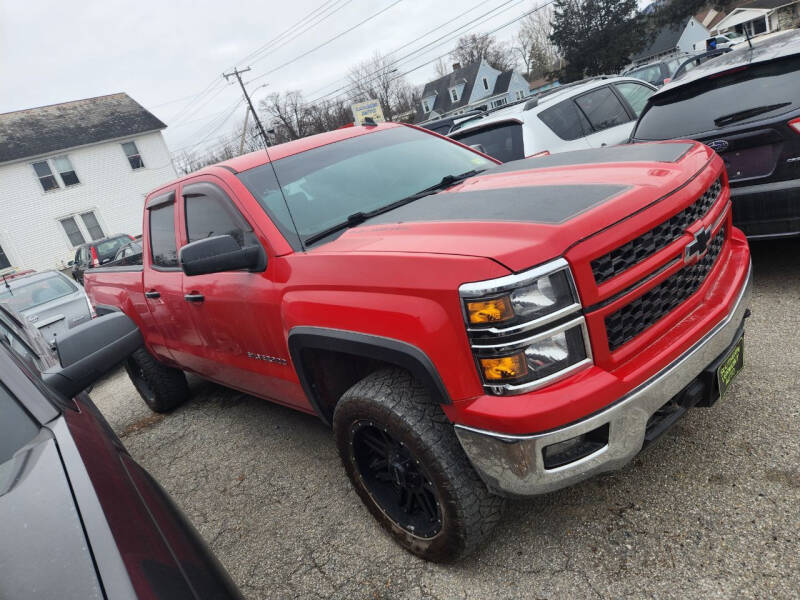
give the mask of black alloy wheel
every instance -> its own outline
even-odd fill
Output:
[[[370,494],[392,521],[411,534],[423,538],[432,538],[442,529],[441,501],[429,475],[419,461],[403,443],[392,437],[386,428],[372,421],[361,420],[353,424],[350,431],[352,459],[356,464],[360,476]]]

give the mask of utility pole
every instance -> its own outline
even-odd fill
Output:
[[[248,94],[244,84],[241,78],[241,74],[246,73],[252,69],[248,67],[239,71],[236,67],[231,73],[223,73],[223,77],[228,81],[230,77],[235,76],[241,87],[242,91],[251,111],[261,134],[266,147],[268,147],[269,143],[266,132],[254,108],[251,100]]]
[[[240,156],[243,152],[245,139],[248,123],[250,113],[249,108],[246,112],[243,129],[240,143],[239,152]]]

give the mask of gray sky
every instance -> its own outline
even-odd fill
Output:
[[[376,52],[389,53],[431,30],[435,31],[394,55],[400,57],[497,7],[496,11],[461,31],[489,31],[540,5],[544,0],[468,0],[444,3],[416,0],[383,0],[300,0],[284,1],[228,0],[224,2],[173,0],[156,2],[149,0],[0,0],[0,113],[121,91],[125,91],[167,123],[166,138],[171,151],[204,139],[207,145],[242,121],[245,107],[232,110],[241,95],[237,85],[224,86],[220,74],[234,65],[253,67],[244,80],[251,81],[256,101],[273,91],[302,90],[308,99],[340,87],[350,67]],[[299,33],[306,25],[300,25],[259,57],[244,59],[319,7],[333,13],[305,33]],[[452,49],[454,40],[428,49],[397,65],[402,73]],[[385,12],[320,49],[272,73],[266,74],[387,7]],[[408,74],[409,81],[420,84],[434,77],[433,64]],[[516,23],[497,33],[500,39],[510,39],[518,29]],[[190,100],[212,83],[216,87],[187,108]],[[267,81],[270,87],[255,89]]]

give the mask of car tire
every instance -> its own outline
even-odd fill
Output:
[[[189,397],[189,392],[186,377],[183,371],[170,367],[158,362],[143,346],[136,351],[125,361],[125,368],[134,386],[150,409],[159,413],[170,411],[184,402]]]
[[[405,370],[387,369],[372,373],[354,385],[341,397],[334,411],[333,424],[337,447],[346,471],[359,496],[376,519],[403,548],[424,559],[436,562],[451,562],[463,557],[475,550],[491,532],[501,517],[506,500],[490,493],[469,462],[454,433],[453,426],[425,388]]]

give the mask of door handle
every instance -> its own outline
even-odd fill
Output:
[[[151,299],[155,299],[160,298],[160,292],[159,292],[155,290],[150,290],[152,291],[146,291],[144,295],[146,296],[144,297]]]
[[[191,293],[189,294],[185,294],[184,298],[185,298],[186,301],[191,302],[203,302],[204,300],[204,296],[203,294],[195,293]]]

